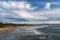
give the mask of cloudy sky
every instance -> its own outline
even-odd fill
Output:
[[[0,0],[0,22],[14,22],[18,23],[19,22],[35,22],[48,21],[56,21],[60,20],[60,0]]]

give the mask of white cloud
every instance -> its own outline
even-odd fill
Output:
[[[31,11],[35,9],[36,8],[32,8],[32,6],[26,2],[8,2],[2,1],[4,2],[0,2],[1,4],[0,3],[1,6],[6,12],[8,14],[12,13],[13,14],[14,13],[18,15],[18,17],[20,17],[21,19],[21,17],[28,20],[30,18],[36,18],[30,14],[27,10],[30,10]],[[16,8],[17,8],[17,9],[16,10]],[[18,9],[20,10],[17,10]],[[3,10],[3,12],[4,12],[4,11]],[[10,12],[11,13],[9,13],[9,12]],[[2,13],[1,12],[1,14],[2,14]],[[6,16],[6,15],[5,14],[5,16]]]
[[[46,9],[50,9],[51,3],[46,3],[45,7]]]
[[[34,18],[30,13],[24,10],[19,10],[21,11],[17,11],[13,12],[18,14],[17,15],[21,16],[19,17],[28,18]]]
[[[38,21],[39,20],[40,21],[40,20],[47,20],[50,19],[50,17],[60,17],[60,9],[53,9],[53,10],[49,10],[49,11],[45,10],[44,11],[39,11],[39,12],[34,11],[34,12],[29,12],[29,11],[32,11],[37,8],[36,7],[34,7],[30,4],[26,2],[0,2],[0,6],[1,6],[1,8],[5,8],[0,10],[0,11],[5,12],[5,13],[0,13],[1,15],[7,16],[8,14],[9,16],[12,15],[12,17],[18,17],[18,18],[23,18],[29,21]],[[51,3],[46,3],[45,7],[46,9],[50,9]],[[30,10],[28,11],[28,10]],[[17,16],[16,16],[17,15]],[[53,19],[54,19],[54,18]]]
[[[42,20],[43,20],[47,19],[45,20],[52,19],[50,20],[54,19],[52,20],[60,18],[60,8],[58,9],[46,10],[40,12],[40,11],[35,13],[35,17],[36,15],[39,19],[39,16],[41,18],[42,16]],[[38,14],[37,15],[37,13],[38,13]]]
[[[0,6],[7,8],[17,8],[22,9],[27,8],[28,9],[32,8],[29,6],[31,5],[26,2],[18,2],[12,1],[14,2],[7,2],[3,1],[1,2],[0,0]]]
[[[27,3],[25,2],[18,2],[20,3],[16,3],[18,4],[18,8],[22,8],[20,9],[26,8]]]

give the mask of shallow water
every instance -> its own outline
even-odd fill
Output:
[[[29,28],[22,29],[16,28],[18,29],[10,31],[6,33],[4,33],[6,34],[2,36],[1,35],[0,40],[41,40],[38,38],[42,35],[48,36],[49,38],[49,40],[60,40],[60,27],[55,27],[56,25],[55,26],[49,25],[48,26],[42,27],[38,26],[40,27],[35,26],[37,27]],[[43,36],[42,38],[44,38]]]

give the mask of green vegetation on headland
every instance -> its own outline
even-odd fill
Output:
[[[0,28],[3,28],[7,26],[13,27],[12,26],[16,27],[19,26],[19,27],[22,26],[37,26],[48,25],[55,25],[55,24],[44,24],[46,23],[42,24],[20,24],[8,23],[4,23],[0,22]],[[60,25],[60,24],[56,24],[57,25]]]
[[[14,26],[16,24],[10,23],[4,23],[0,22],[0,28],[4,28],[4,26]]]
[[[6,26],[15,26],[13,27],[20,26],[37,26],[46,25],[48,24],[20,24],[8,23],[4,23],[0,22],[0,28],[4,28]]]

